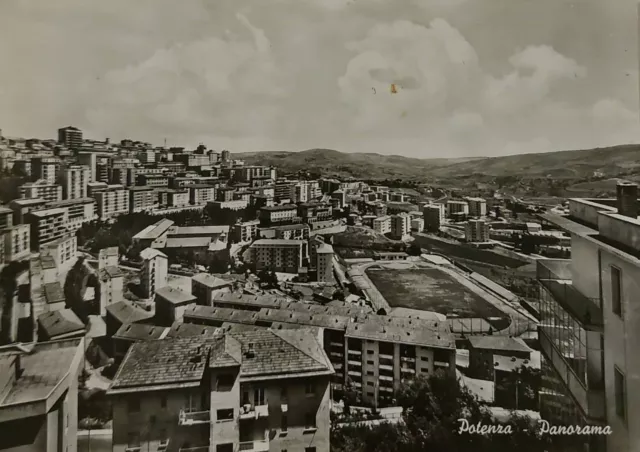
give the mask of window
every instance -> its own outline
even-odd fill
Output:
[[[429,369],[427,368],[421,368],[421,372],[424,373],[428,373],[429,371]]]
[[[314,384],[310,383],[307,383],[305,387],[305,392],[306,396],[314,396],[315,394],[315,388]]]
[[[428,358],[429,357],[423,356],[421,357],[421,361],[427,362],[429,361]]]
[[[370,391],[367,391],[367,395],[370,397],[374,397],[374,392]]]
[[[626,388],[625,377],[621,371],[616,367],[614,367],[614,377],[615,399],[615,403],[616,411],[617,415],[621,417],[626,422]]]
[[[306,447],[305,450],[305,452],[316,452],[316,447]]]
[[[368,383],[367,381],[367,386],[369,386],[373,387],[374,385],[374,383],[370,381]]]
[[[265,403],[265,395],[264,388],[255,388],[254,391],[254,405],[258,406],[259,405],[264,405]]]
[[[305,429],[315,429],[316,427],[316,418],[315,413],[307,413],[305,416]]]
[[[140,412],[140,399],[136,398],[130,398],[128,401],[128,409],[129,413],[135,413]]]
[[[221,409],[216,411],[216,417],[217,421],[221,421],[232,420],[233,418],[233,409]]]
[[[127,449],[132,449],[139,448],[140,446],[140,438],[138,432],[133,432],[135,433],[129,433],[128,436],[128,445]]]
[[[620,269],[612,266],[611,269],[612,305],[612,309],[614,313],[621,317],[622,317],[622,306],[621,295],[622,287],[621,274]]]
[[[281,402],[283,403],[287,403],[288,401],[288,395],[287,388],[283,387],[281,390]]]
[[[367,354],[369,355],[373,355],[374,353],[374,351],[372,350],[367,350]]]
[[[166,408],[167,406],[167,398],[166,396],[162,396],[160,400],[160,404],[161,408]]]
[[[372,360],[367,360],[367,364],[370,365],[374,365],[374,361]]]
[[[216,447],[216,452],[233,452],[233,443],[228,443],[224,444],[218,444]]]
[[[288,430],[288,419],[286,414],[282,414],[281,419],[281,431],[283,432],[287,432]]]
[[[151,425],[152,423],[152,425],[156,423],[156,417],[155,415],[151,415],[149,421]]]
[[[374,374],[374,372],[372,371],[367,371],[366,374],[370,376],[373,376]]]

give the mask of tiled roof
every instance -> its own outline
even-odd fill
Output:
[[[59,282],[54,282],[52,283],[48,283],[44,284],[44,291],[47,303],[50,304],[60,302],[65,302],[65,297],[62,288]]]
[[[166,336],[169,328],[152,325],[142,324],[123,324],[113,336],[113,339],[121,339],[135,341],[141,341],[161,339]]]
[[[122,277],[124,276],[123,272],[118,268],[120,267],[112,266],[108,266],[99,270],[100,278],[103,281],[109,280],[115,278]]]
[[[218,368],[220,367],[239,366],[242,362],[242,346],[232,335],[218,336],[212,346],[209,366]]]
[[[59,336],[79,332],[84,330],[85,326],[75,313],[70,308],[57,311],[52,311],[42,314],[38,318],[38,324],[50,339]]]
[[[201,336],[210,337],[222,334],[223,330],[221,328],[205,325],[200,325],[188,323],[183,323],[179,321],[175,321],[172,325],[166,337],[170,338],[179,337],[190,337]]]
[[[392,325],[382,325],[378,322],[369,321],[365,322],[350,323],[346,329],[345,336],[367,340],[373,340],[408,344],[427,347],[431,347],[455,349],[455,339],[452,333],[442,331],[419,328],[408,329]]]
[[[153,313],[147,311],[134,305],[130,301],[125,300],[109,305],[106,308],[107,312],[118,320],[121,324],[128,323],[133,323],[145,320],[153,317]]]
[[[199,383],[203,377],[207,362],[207,356],[210,346],[210,341],[203,339],[196,341],[191,338],[172,338],[172,339],[138,342],[131,346],[120,368],[114,378],[110,390],[122,389],[143,386],[188,383]]]
[[[162,257],[167,258],[167,256],[163,253],[153,248],[146,248],[140,253],[140,257],[145,260],[149,260],[154,258],[157,257]]]
[[[195,302],[196,298],[195,296],[179,289],[168,286],[166,286],[156,290],[156,296],[159,296],[173,304],[184,304],[192,302]]]
[[[20,364],[23,371],[19,378],[13,382],[4,399],[0,399],[0,408],[11,404],[32,403],[47,398],[69,373],[81,342],[81,338],[60,341],[36,343],[31,352],[21,353]],[[16,353],[5,353],[0,349],[0,362],[11,361],[10,357]]]
[[[204,285],[210,288],[219,288],[228,286],[232,285],[232,282],[221,279],[214,276],[208,273],[200,273],[192,277],[192,280]]]
[[[299,246],[304,243],[304,240],[299,240],[277,239],[260,239],[253,242],[252,247],[263,245],[282,245]]]
[[[522,339],[515,338],[504,336],[470,336],[469,339],[470,344],[473,348],[480,349],[527,352],[531,352],[533,350],[527,346]]]

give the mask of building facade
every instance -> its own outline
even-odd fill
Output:
[[[485,242],[489,241],[489,224],[485,220],[473,219],[467,221],[465,225],[465,240],[468,242]]]
[[[97,205],[98,216],[103,219],[114,217],[123,214],[129,213],[129,195],[127,190],[121,185],[109,185],[107,189],[99,191],[94,195]]]
[[[56,202],[62,200],[62,186],[57,184],[48,182],[43,179],[41,179],[34,182],[30,182],[20,186],[20,197],[24,199],[39,198],[43,199],[48,202]]]
[[[80,165],[72,165],[65,168],[62,172],[62,182],[64,198],[67,199],[74,199],[85,198],[88,196],[87,191],[87,184],[92,181],[91,176],[91,170],[88,166]]]

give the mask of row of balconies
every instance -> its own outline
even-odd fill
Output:
[[[210,410],[196,411],[192,411],[185,409],[180,410],[178,421],[179,425],[184,426],[203,424],[212,422]],[[240,407],[238,419],[242,420],[251,419],[256,419],[269,416],[269,409],[267,404],[259,405],[254,405],[248,404]],[[281,406],[281,412],[288,412],[288,405],[284,403]],[[225,422],[234,419],[219,419],[214,422]]]

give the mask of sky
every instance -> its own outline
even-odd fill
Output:
[[[82,128],[87,138],[119,140],[125,138],[175,146],[205,145],[234,152],[285,151],[326,148],[347,152],[372,152],[422,158],[502,155],[586,148],[640,142],[637,3],[631,0],[54,0],[1,0],[0,9],[0,127],[6,136],[54,138],[59,127],[72,125]]]

